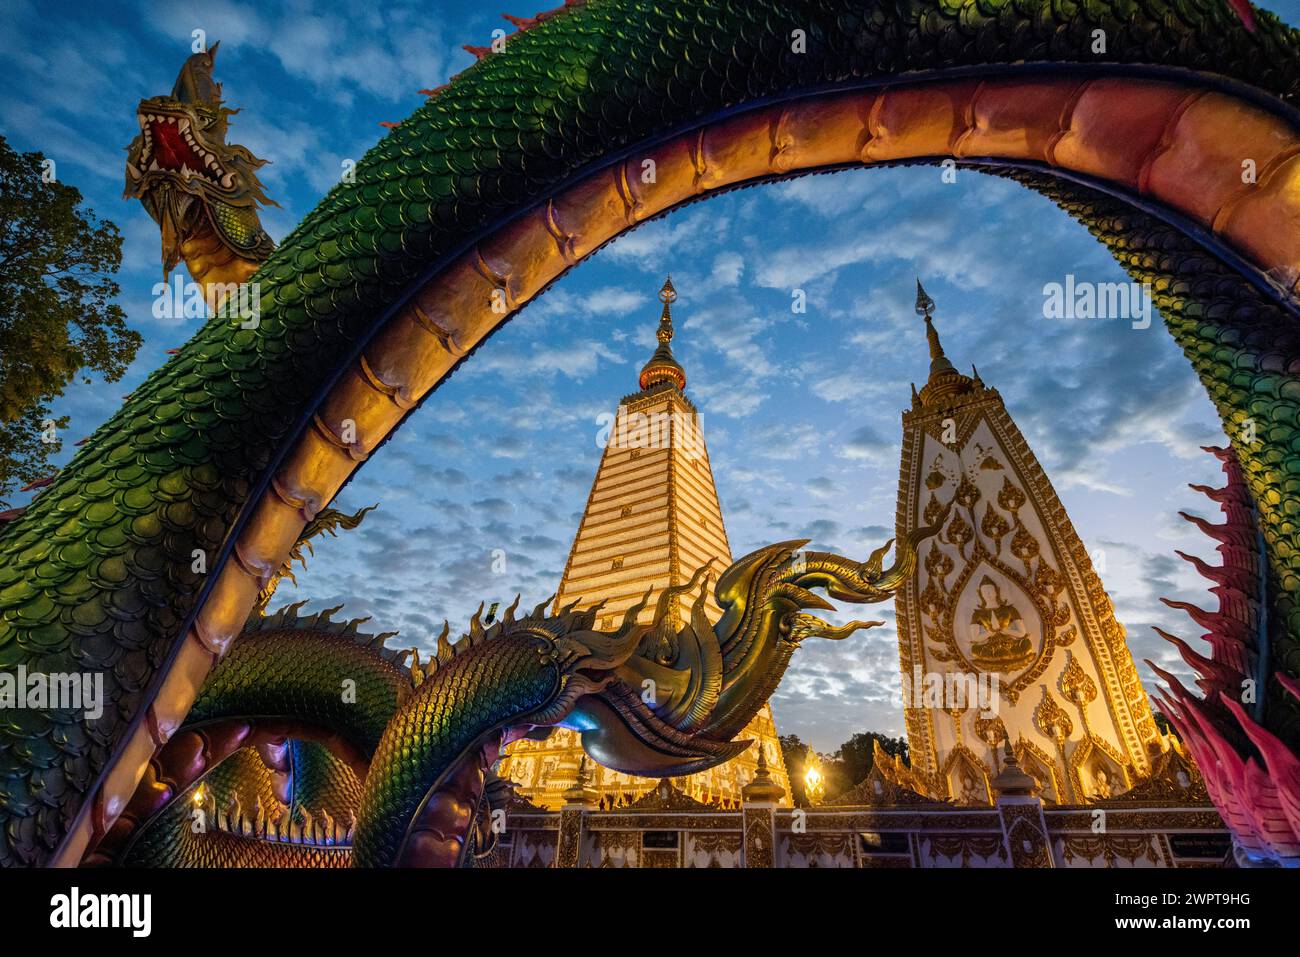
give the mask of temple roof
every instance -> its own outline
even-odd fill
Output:
[[[675,384],[679,390],[684,390],[686,382],[685,372],[672,353],[670,343],[674,333],[671,314],[671,304],[676,298],[676,293],[669,276],[658,294],[663,306],[656,335],[659,344],[652,356],[640,372],[639,383],[643,391],[660,382],[669,381]]]

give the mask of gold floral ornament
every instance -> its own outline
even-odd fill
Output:
[[[1027,500],[1025,493],[1011,482],[1009,478],[1004,477],[1004,482],[997,499],[998,504],[1001,508],[1014,514]]]
[[[1097,689],[1096,685],[1073,655],[1067,651],[1066,656],[1067,662],[1060,679],[1060,689],[1065,698],[1078,706],[1082,708],[1095,699],[1097,695]]]
[[[1058,572],[1045,561],[1039,563],[1034,575],[1034,585],[1043,597],[1049,599],[1054,598],[1064,589],[1064,584]]]
[[[1073,729],[1073,724],[1067,713],[1059,706],[1051,696],[1046,685],[1042,685],[1043,699],[1035,709],[1034,714],[1034,720],[1036,725],[1042,733],[1054,739],[1059,745],[1071,736]]]
[[[920,606],[923,613],[927,615],[932,621],[937,621],[944,611],[947,604],[945,597],[936,584],[936,578],[931,578],[919,597]]]
[[[947,541],[957,547],[960,554],[965,559],[965,548],[974,537],[974,529],[963,519],[959,513],[954,512],[947,529]]]
[[[955,565],[953,560],[947,553],[940,549],[932,546],[929,551],[923,565],[932,579],[937,579],[941,585],[946,585],[946,577],[953,572]]]
[[[936,495],[931,494],[923,513],[923,517],[927,525],[933,525],[942,514],[944,507]]]
[[[1014,532],[1011,539],[1010,546],[1011,553],[1023,563],[1028,571],[1034,558],[1038,556],[1040,548],[1038,541],[1025,527],[1017,516]]]
[[[978,584],[979,604],[971,613],[970,624],[971,645],[970,656],[973,663],[984,670],[1002,672],[1018,671],[1034,658],[1034,649],[1020,611],[1014,604],[1005,600],[997,583],[986,574]]]
[[[984,471],[1004,470],[1004,466],[995,456],[990,449],[979,443],[975,445],[975,456],[979,461],[979,470]]]
[[[983,535],[994,542],[994,555],[1001,555],[1002,539],[1011,531],[1011,526],[1003,516],[995,510],[991,502],[986,504],[986,510],[980,525],[980,530]]]
[[[971,480],[967,474],[963,473],[955,494],[957,503],[968,509],[973,509],[981,497],[981,493],[977,485]]]
[[[1047,610],[1045,625],[1050,628],[1062,628],[1069,624],[1071,615],[1068,603],[1056,599],[1066,587],[1063,578],[1058,571],[1044,560],[1040,560],[1034,570],[1033,589]]]
[[[1008,733],[1000,716],[996,716],[991,718],[977,717],[974,723],[974,732],[978,739],[995,752],[1000,748],[1003,743],[1009,741]]]

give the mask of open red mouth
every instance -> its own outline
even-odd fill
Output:
[[[138,173],[168,171],[180,174],[187,181],[194,176],[200,176],[211,183],[230,190],[234,183],[234,173],[224,169],[216,155],[205,148],[193,134],[188,118],[164,114],[157,115],[140,114],[140,122],[144,143],[138,166]]]

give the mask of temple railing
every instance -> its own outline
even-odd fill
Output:
[[[665,781],[630,807],[611,810],[576,803],[551,812],[518,802],[509,808],[495,849],[476,862],[476,866],[515,867],[792,867],[939,868],[967,867],[1176,868],[1221,866],[1231,856],[1230,834],[1212,806],[1118,799],[1095,805],[1049,806],[1033,795],[999,795],[991,806],[964,806],[916,799],[905,805],[837,806],[790,810],[759,801],[728,811],[693,800]]]

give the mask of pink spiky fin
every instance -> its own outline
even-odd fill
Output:
[[[1267,858],[1270,854],[1270,850],[1257,828],[1250,802],[1243,764],[1227,742],[1217,735],[1206,735],[1205,740],[1214,757],[1218,784],[1216,806],[1240,846],[1253,856]],[[1225,758],[1224,754],[1232,754],[1231,758]]]
[[[1221,613],[1208,611],[1190,603],[1179,600],[1161,598],[1160,601],[1168,607],[1186,612],[1196,624],[1211,632],[1215,632],[1222,629],[1224,622],[1224,617]]]
[[[1300,857],[1300,761],[1281,740],[1253,720],[1237,700],[1226,694],[1221,694],[1221,701],[1231,712],[1263,758],[1267,773],[1252,759],[1246,764],[1246,780],[1255,826],[1280,856],[1292,858]]]
[[[1200,517],[1181,510],[1178,514],[1187,521],[1193,524],[1206,535],[1212,539],[1221,543],[1246,547],[1251,547],[1253,543],[1246,538],[1248,532],[1230,523],[1216,524]]]
[[[42,489],[52,484],[57,476],[56,472],[42,478],[36,480],[21,488],[19,492],[27,492]]]
[[[1175,646],[1186,664],[1194,670],[1200,677],[1197,683],[1207,695],[1230,685],[1239,677],[1233,670],[1214,660],[1201,655],[1189,646],[1187,642],[1157,626],[1153,626],[1154,630],[1163,638]]]
[[[1227,0],[1229,6],[1236,14],[1248,32],[1254,32],[1256,27],[1252,8],[1247,0]]]

